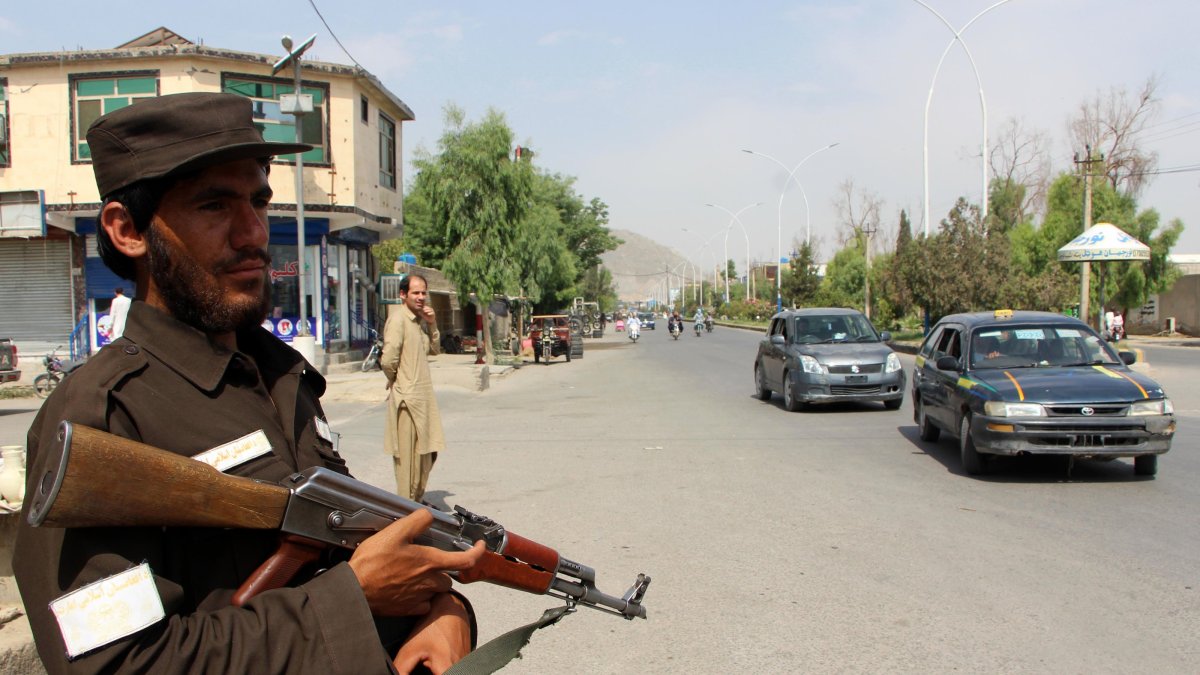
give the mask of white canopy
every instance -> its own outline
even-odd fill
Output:
[[[1148,260],[1150,256],[1150,248],[1117,227],[1108,223],[1098,223],[1058,250],[1056,258],[1060,261],[1071,261],[1078,262]]]

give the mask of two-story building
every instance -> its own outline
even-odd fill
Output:
[[[252,99],[256,118],[267,140],[295,141],[297,117],[281,109],[280,97],[295,92],[292,66],[272,75],[272,66],[284,56],[242,52],[194,43],[163,27],[113,49],[0,55],[0,336],[33,342],[65,344],[72,333],[92,351],[107,342],[106,312],[116,286],[132,296],[131,282],[117,278],[101,263],[96,246],[96,218],[100,205],[85,135],[90,124],[100,116],[146,97],[197,91],[230,92]],[[401,233],[403,189],[399,162],[403,122],[414,119],[412,110],[370,73],[359,67],[301,59],[301,94],[311,95],[313,112],[299,116],[303,141],[315,147],[303,155],[303,195],[296,195],[295,156],[277,157],[270,170],[274,197],[269,208],[274,309],[266,325],[287,341],[294,335],[302,301],[317,345],[338,352],[354,341],[365,341],[375,321],[376,304],[369,287],[377,272],[368,246]],[[298,242],[297,203],[302,197],[305,242]],[[305,275],[305,298],[300,298],[299,274]]]

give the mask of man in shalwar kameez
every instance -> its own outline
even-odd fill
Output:
[[[409,274],[400,282],[400,292],[404,305],[390,305],[385,325],[381,367],[387,379],[389,413],[385,430],[385,448],[392,454],[398,494],[417,501],[421,499],[438,452],[445,449],[442,425],[428,365],[428,356],[439,353],[440,337],[433,308],[428,303],[427,281],[419,275]]]

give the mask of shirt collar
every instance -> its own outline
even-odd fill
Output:
[[[130,340],[203,391],[214,391],[219,385],[233,359],[240,352],[250,357],[260,370],[273,373],[294,373],[315,377],[314,382],[319,393],[324,391],[324,379],[295,351],[260,327],[238,332],[239,351],[233,351],[209,340],[205,333],[142,301],[134,301],[131,306],[124,335]]]

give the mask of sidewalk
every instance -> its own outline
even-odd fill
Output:
[[[451,387],[481,392],[489,389],[492,379],[506,376],[518,368],[510,365],[476,364],[476,354],[441,354],[429,357],[430,370],[435,389]],[[376,369],[366,372],[360,371],[361,362],[352,362],[333,367],[325,375],[327,386],[324,400],[379,402],[386,399],[385,378],[381,370]]]

